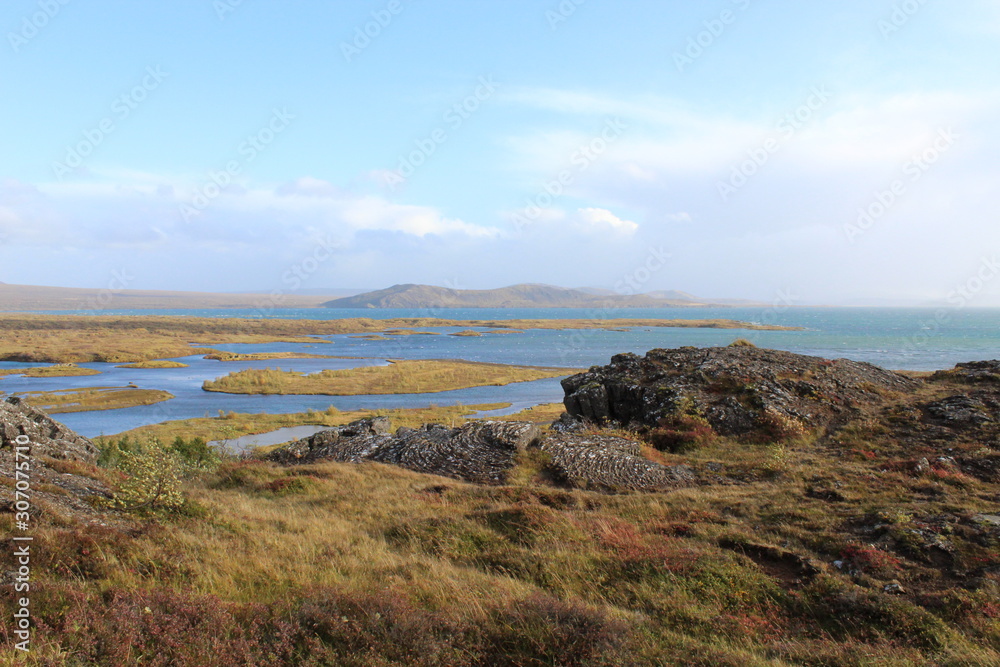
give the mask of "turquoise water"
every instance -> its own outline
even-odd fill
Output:
[[[772,308],[685,308],[602,311],[579,309],[421,309],[395,310],[278,309],[255,312],[251,310],[137,310],[107,311],[117,315],[170,315],[208,317],[260,317],[314,319],[420,317],[491,320],[531,318],[725,318],[761,323],[804,327],[803,331],[772,331],[642,328],[625,331],[581,330],[528,330],[523,333],[472,337],[448,336],[459,329],[433,328],[440,335],[391,337],[388,341],[368,341],[344,335],[322,336],[327,343],[299,344],[220,345],[216,348],[237,352],[293,351],[365,358],[354,360],[285,360],[265,362],[216,362],[194,357],[183,359],[191,368],[146,370],[117,368],[109,364],[83,364],[102,371],[101,375],[71,378],[26,378],[11,375],[0,380],[0,387],[8,392],[123,385],[132,382],[143,388],[166,389],[178,398],[157,405],[109,411],[62,414],[58,419],[87,436],[116,433],[140,425],[166,420],[215,415],[220,411],[283,413],[325,408],[332,404],[340,409],[377,408],[510,402],[512,411],[540,403],[562,401],[559,379],[420,395],[339,397],[317,396],[243,396],[203,392],[201,382],[241,369],[275,367],[305,371],[387,363],[387,359],[461,358],[475,361],[567,367],[568,375],[574,369],[607,363],[613,354],[629,351],[641,354],[658,347],[725,345],[742,336],[761,346],[830,358],[842,357],[871,362],[891,369],[932,370],[949,367],[963,361],[1000,358],[1000,309]],[[17,368],[26,364],[3,363],[0,368]]]

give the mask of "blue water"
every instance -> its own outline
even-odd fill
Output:
[[[541,403],[561,401],[562,393],[558,379],[420,395],[336,397],[320,396],[245,396],[203,392],[201,382],[245,368],[277,367],[305,371],[387,363],[388,359],[460,358],[476,361],[581,368],[607,363],[613,354],[630,351],[642,354],[652,348],[725,345],[740,336],[762,346],[829,358],[846,357],[894,369],[927,370],[946,368],[963,361],[1000,358],[1000,309],[775,308],[682,308],[599,311],[580,309],[414,309],[403,310],[277,309],[262,311],[222,309],[200,310],[137,310],[107,311],[112,315],[168,315],[210,317],[260,317],[312,319],[423,317],[488,320],[535,318],[725,318],[761,323],[804,327],[803,331],[771,331],[647,328],[624,331],[582,330],[530,330],[517,334],[489,334],[479,337],[446,336],[459,328],[432,328],[441,335],[392,337],[385,341],[365,340],[346,335],[323,336],[330,344],[285,343],[213,346],[235,352],[291,351],[361,357],[365,359],[321,360],[311,359],[252,362],[220,362],[191,357],[183,359],[191,368],[143,370],[113,368],[111,364],[82,364],[102,371],[101,375],[71,378],[26,378],[11,375],[0,380],[0,387],[8,392],[123,385],[131,382],[143,388],[166,389],[178,398],[157,405],[109,411],[63,414],[58,419],[85,435],[112,434],[141,425],[167,420],[216,415],[222,411],[281,413],[325,409],[331,404],[342,410],[504,402],[512,403],[511,411]],[[0,368],[24,367],[31,364],[3,363]]]

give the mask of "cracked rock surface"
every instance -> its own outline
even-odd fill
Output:
[[[318,433],[271,452],[267,458],[282,464],[294,464],[328,460],[351,462],[372,461],[400,466],[410,470],[488,484],[505,483],[510,471],[517,465],[519,454],[536,447],[550,456],[549,468],[559,479],[601,488],[648,490],[664,489],[686,483],[694,476],[685,466],[669,467],[642,458],[637,442],[615,436],[556,432],[542,438],[538,427],[528,422],[498,421],[469,422],[458,428],[429,424],[418,429],[402,428],[390,435],[388,419],[364,420]]]
[[[31,443],[33,454],[48,456],[55,459],[72,460],[95,464],[99,453],[96,447],[92,442],[56,421],[40,410],[32,407],[17,397],[11,397],[0,403],[0,448],[7,450],[11,448],[19,436],[26,436]]]
[[[540,435],[538,428],[531,423],[494,421],[470,422],[456,428],[430,424],[417,429],[399,428],[394,435],[389,433],[389,421],[384,418],[365,420],[322,432],[275,450],[267,458],[280,463],[305,463],[321,460],[353,462],[372,461],[400,466],[411,470],[482,483],[503,483],[507,473],[516,463],[518,454],[537,441]]]
[[[615,355],[609,365],[592,367],[589,371],[562,380],[565,393],[564,403],[569,414],[599,424],[612,422],[631,427],[654,427],[664,418],[683,410],[694,410],[703,415],[718,434],[741,435],[766,428],[768,416],[778,415],[815,426],[828,424],[839,415],[860,406],[882,401],[886,394],[911,391],[920,385],[916,380],[870,364],[843,359],[834,360],[748,346],[731,346],[723,348],[652,349],[643,357],[630,353]]]

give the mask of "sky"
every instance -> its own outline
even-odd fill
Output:
[[[681,289],[700,296],[801,304],[998,306],[1000,293],[1000,0],[685,1],[529,0],[390,0],[335,2],[312,0],[4,0],[0,19],[0,282],[74,287],[289,293],[326,288],[380,289],[401,282],[479,290],[524,282],[599,287],[626,293]]]

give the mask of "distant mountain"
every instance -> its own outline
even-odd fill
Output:
[[[350,297],[337,299],[324,303],[324,307],[337,308],[562,308],[642,308],[723,305],[713,300],[704,300],[679,292],[668,293],[684,296],[676,298],[664,298],[652,294],[624,295],[592,288],[572,289],[540,284],[523,284],[488,290],[460,290],[426,285],[404,284]]]
[[[282,294],[276,296],[266,293],[237,293],[229,294],[171,291],[50,287],[45,286],[0,284],[0,311],[70,310],[84,312],[114,309],[175,309],[198,308],[236,308],[247,309],[300,308],[317,307],[330,295]]]

